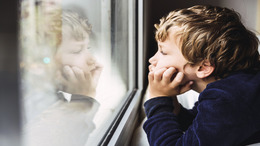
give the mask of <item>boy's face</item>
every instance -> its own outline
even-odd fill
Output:
[[[69,31],[65,31],[63,34],[63,38],[61,43],[55,55],[55,59],[57,67],[56,77],[57,89],[73,94],[78,94],[93,97],[95,97],[96,93],[96,89],[98,82],[102,69],[102,65],[97,62],[94,56],[93,56],[88,48],[89,40],[88,35],[83,41],[78,41],[73,37]]]
[[[77,41],[74,39],[70,39],[72,38],[63,40],[61,44],[56,53],[56,54],[55,58],[60,69],[66,65],[70,66],[71,67],[75,66],[79,68],[85,72],[94,71],[96,68],[96,60],[92,54],[90,52],[88,48],[89,40],[88,38],[82,41]]]
[[[171,27],[173,28],[170,28],[168,36],[166,40],[162,42],[160,41],[158,41],[158,50],[154,56],[149,59],[150,66],[149,67],[149,71],[154,71],[159,69],[164,68],[174,67],[179,72],[183,72],[185,76],[183,82],[182,81],[183,84],[187,82],[187,81],[194,80],[195,75],[195,69],[190,66],[191,65],[186,65],[188,61],[186,60],[182,54],[179,46],[180,40],[180,38],[173,35],[176,31],[177,28]],[[185,69],[184,67],[185,65]]]

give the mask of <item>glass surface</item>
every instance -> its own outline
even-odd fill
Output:
[[[21,5],[20,34],[20,43],[21,47],[20,54],[21,90],[22,95],[23,143],[26,146],[47,146],[69,146],[94,145],[98,144],[115,118],[121,107],[126,100],[128,91],[132,88],[128,86],[129,77],[129,73],[134,67],[128,65],[128,50],[129,52],[128,31],[128,4],[126,0],[121,1],[85,0],[22,0]]]

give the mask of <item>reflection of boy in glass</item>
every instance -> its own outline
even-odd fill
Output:
[[[72,12],[67,11],[62,14],[62,40],[56,53],[55,58],[58,65],[58,70],[59,70],[58,74],[59,78],[58,79],[61,83],[60,90],[73,94],[77,94],[91,97],[95,97],[97,84],[102,68],[100,64],[96,60],[89,50],[89,36],[91,29],[84,19],[80,18],[77,14]]]
[[[93,97],[95,96],[97,84],[101,70],[101,66],[96,61],[94,57],[90,53],[88,48],[90,28],[84,19],[80,18],[79,15],[73,12],[64,11],[62,15],[62,38],[55,53],[55,58],[58,68],[58,78],[60,85],[59,89],[64,96],[63,100],[59,100],[41,114],[33,121],[29,124],[25,132],[26,136],[25,145],[30,146],[35,146],[33,145],[42,146],[52,145],[59,146],[84,146],[90,134],[95,127],[92,120],[96,112],[99,105]],[[52,18],[56,20],[61,18]]]

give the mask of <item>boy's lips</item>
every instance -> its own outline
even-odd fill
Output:
[[[94,66],[94,67],[90,69],[90,70],[91,73],[95,73],[97,71],[102,70],[102,67],[96,66]]]
[[[96,68],[91,69],[90,72],[94,72],[99,68],[94,67]]]
[[[92,71],[96,69],[97,68],[95,64],[92,64],[88,66],[89,70]]]

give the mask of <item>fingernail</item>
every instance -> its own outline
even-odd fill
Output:
[[[181,72],[179,72],[176,77],[176,79],[180,81],[183,76],[183,73]]]
[[[170,67],[171,70],[174,70],[174,67]]]

